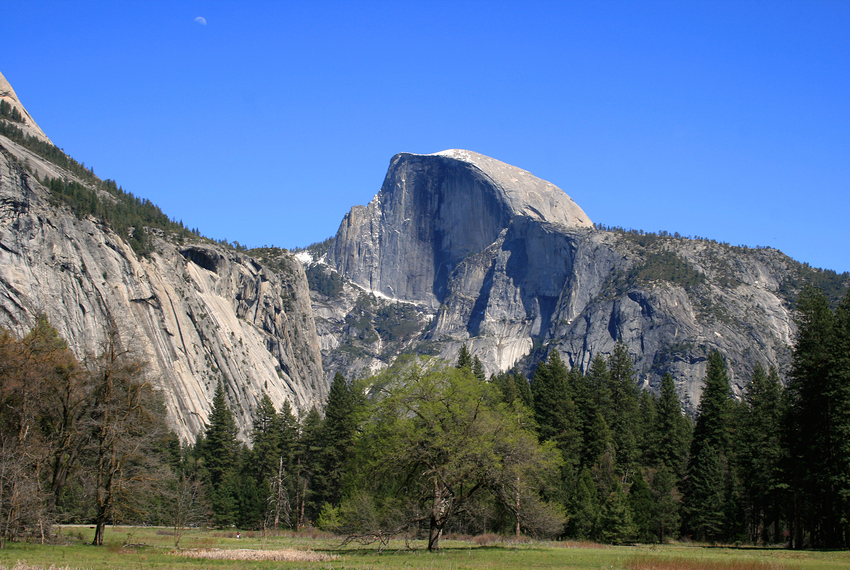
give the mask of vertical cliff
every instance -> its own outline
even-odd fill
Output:
[[[345,216],[328,257],[330,264],[358,285],[393,298],[424,303],[434,308],[438,308],[448,293],[447,286],[452,270],[465,258],[490,246],[516,217],[553,223],[568,227],[592,227],[591,222],[580,208],[561,190],[523,170],[470,151],[451,150],[431,155],[400,154],[393,157],[381,190],[368,206],[354,208]]]
[[[729,361],[734,390],[740,395],[756,363],[785,370],[794,333],[792,302],[802,284],[818,275],[775,250],[735,247],[711,241],[627,231],[596,230],[578,206],[557,187],[517,168],[469,151],[452,150],[432,155],[399,154],[393,158],[381,190],[367,206],[357,206],[345,217],[326,258],[329,266],[352,281],[335,300],[314,296],[327,372],[339,370],[350,375],[385,365],[401,352],[421,352],[453,359],[463,342],[481,359],[488,374],[517,365],[528,373],[550,350],[557,349],[568,363],[585,370],[594,355],[610,355],[618,339],[624,342],[635,361],[641,385],[656,388],[665,372],[673,376],[685,407],[693,411],[699,400],[708,354],[719,349]],[[385,316],[398,301],[409,303],[419,325],[401,342],[386,333]]]
[[[138,256],[123,237],[92,217],[80,218],[50,199],[49,191],[22,167],[22,156],[33,171],[73,177],[0,136],[0,325],[21,334],[27,331],[38,314],[44,312],[80,359],[97,352],[111,327],[117,328],[122,344],[147,363],[146,371],[164,393],[172,425],[183,440],[191,440],[203,427],[218,380],[223,382],[243,438],[250,428],[251,415],[264,390],[278,406],[285,400],[303,411],[323,402],[329,388],[322,372],[320,352],[303,268],[298,261],[285,256],[275,272],[242,253],[199,239],[194,243],[180,243],[183,239],[158,230],[145,229],[153,250],[147,257]]]

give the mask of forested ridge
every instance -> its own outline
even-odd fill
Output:
[[[183,529],[195,524],[252,529],[321,527],[356,540],[385,542],[397,535],[426,537],[432,550],[446,534],[496,533],[586,539],[608,543],[657,542],[680,537],[702,542],[780,544],[795,548],[847,548],[850,543],[850,294],[832,308],[824,292],[808,286],[799,298],[798,331],[787,388],[775,369],[756,368],[741,400],[733,398],[724,356],[716,351],[709,356],[704,388],[695,421],[685,416],[671,378],[665,376],[658,394],[638,390],[632,357],[621,342],[607,360],[597,355],[585,374],[568,369],[554,350],[528,380],[513,370],[485,379],[480,362],[463,347],[454,366],[423,358],[404,360],[376,376],[351,382],[336,375],[323,414],[315,408],[298,415],[286,404],[278,411],[265,393],[259,398],[249,444],[239,441],[222,383],[217,388],[206,428],[191,445],[182,445],[166,428],[163,406],[143,365],[111,336],[98,353],[78,362],[45,318],[21,339],[4,330],[0,341],[0,540],[50,539],[52,524],[73,522],[96,524],[96,544],[106,523],[132,522],[169,525],[178,544]]]

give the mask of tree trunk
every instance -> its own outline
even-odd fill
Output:
[[[521,537],[521,527],[519,515],[521,506],[520,489],[520,479],[517,475],[516,482],[517,484],[515,494],[516,524],[515,529],[515,533],[516,537]]]
[[[430,520],[428,551],[434,551],[439,550],[439,540],[446,522],[450,514],[453,498],[450,490],[441,485],[435,480],[435,491]]]
[[[103,545],[105,525],[105,521],[98,519],[95,529],[94,539],[92,544],[96,546],[101,546]]]

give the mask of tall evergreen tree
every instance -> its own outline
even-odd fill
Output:
[[[296,530],[301,528],[311,520],[316,520],[322,505],[317,499],[315,487],[320,485],[324,477],[322,460],[323,443],[322,434],[323,421],[318,410],[314,406],[302,420],[299,440],[297,461],[298,479],[296,495],[296,514],[295,521]]]
[[[261,399],[254,414],[251,436],[254,459],[253,464],[255,479],[259,483],[271,476],[277,471],[280,454],[280,433],[279,418],[273,402],[267,393],[263,392]]]
[[[654,474],[651,484],[651,488],[654,504],[652,523],[653,529],[659,543],[663,543],[667,536],[677,536],[680,525],[680,518],[679,514],[680,506],[676,484],[677,478],[667,467],[662,465]]]
[[[634,526],[634,535],[637,540],[641,542],[651,542],[656,538],[653,526],[656,504],[649,486],[646,482],[640,469],[638,469],[635,474],[633,481],[628,494],[628,502],[631,513]]]
[[[567,379],[568,372],[556,350],[552,351],[546,362],[541,362],[535,371],[531,387],[535,416],[538,426],[540,442],[552,440],[562,452],[566,463],[575,467],[579,460],[582,443],[579,429],[580,425],[575,405],[568,390]]]
[[[738,460],[741,472],[748,474],[742,482],[744,494],[747,504],[750,540],[754,542],[780,541],[780,516],[783,506],[785,482],[781,471],[785,452],[783,441],[783,422],[786,414],[782,387],[775,367],[769,373],[757,364],[745,393],[746,406],[738,440]]]
[[[599,530],[599,538],[604,542],[616,544],[622,543],[630,539],[634,531],[632,519],[632,513],[626,496],[619,480],[615,479],[612,490],[608,494],[603,503],[600,515]]]
[[[692,452],[685,489],[684,507],[686,516],[686,531],[698,540],[719,540],[723,537],[725,520],[725,490],[724,465],[715,447],[711,445],[700,445]]]
[[[236,437],[237,429],[232,413],[228,406],[223,385],[219,380],[213,399],[209,422],[205,431],[202,448],[199,453],[203,460],[204,469],[206,473],[206,484],[209,491],[214,523],[219,526],[231,524],[235,521],[237,507],[236,496],[237,484],[236,480],[237,456],[238,449]]]
[[[552,350],[546,362],[540,363],[535,371],[531,387],[534,414],[537,424],[540,443],[548,441],[554,443],[564,460],[561,469],[560,485],[547,496],[565,506],[570,502],[576,491],[575,487],[582,447],[581,426],[574,402],[568,388],[567,378],[568,372],[557,351]]]
[[[612,438],[610,428],[612,417],[612,406],[609,382],[609,374],[606,359],[598,352],[593,358],[587,371],[582,380],[583,390],[578,392],[584,403],[580,411],[583,426],[584,444],[582,455],[583,466],[591,467],[597,460],[607,444],[599,446],[599,438],[608,440],[599,433],[600,424],[597,415],[601,417],[607,429],[606,434]]]
[[[611,425],[610,419],[612,404],[609,377],[608,365],[605,359],[601,354],[597,353],[592,359],[585,376],[585,381],[591,404],[593,409],[591,419],[595,414],[597,410],[605,414],[606,424]]]
[[[584,446],[582,452],[582,464],[589,467],[595,464],[605,452],[613,449],[613,437],[603,414],[598,410],[594,417],[594,421],[585,432]]]
[[[684,476],[692,431],[690,420],[683,414],[679,398],[672,378],[669,373],[663,375],[658,405],[657,423],[654,430],[657,435],[657,445],[654,455],[655,459],[654,466],[666,466],[678,479]]]
[[[326,502],[338,505],[342,495],[345,464],[351,449],[357,425],[356,410],[356,398],[343,375],[337,372],[332,382],[325,410],[325,416],[320,435],[321,442],[318,457],[320,477],[316,477],[314,487],[317,505]]]
[[[486,380],[486,376],[483,367],[484,366],[477,355],[473,357],[472,366],[472,370],[474,375],[478,380],[482,382]]]
[[[608,360],[608,380],[612,407],[608,420],[609,426],[612,431],[617,457],[617,461],[621,468],[632,471],[638,455],[637,440],[635,430],[639,423],[638,393],[639,389],[636,381],[633,360],[622,340],[618,340],[613,351]]]
[[[463,343],[459,351],[456,366],[457,369],[467,368],[472,369],[472,365],[473,363],[471,355],[466,344]]]
[[[847,527],[850,516],[850,385],[847,368],[848,350],[847,325],[850,300],[844,298],[834,315],[825,295],[812,287],[806,287],[801,294],[798,303],[797,334],[792,360],[791,378],[788,388],[790,411],[788,430],[790,454],[789,469],[794,491],[793,506],[794,546],[799,548],[807,541],[814,546],[832,548],[847,546],[849,537]]]
[[[571,507],[567,534],[573,538],[582,539],[592,539],[596,538],[601,508],[596,487],[589,468],[584,468],[581,472],[576,486],[576,490]]]
[[[659,443],[659,435],[655,429],[658,422],[658,401],[656,396],[649,390],[644,390],[640,392],[638,403],[639,405],[639,422],[635,429],[636,443],[638,448],[639,464],[644,465],[650,465],[655,461],[655,457]]]
[[[696,538],[704,540],[717,540],[723,537],[730,476],[728,454],[731,445],[732,421],[731,390],[724,358],[715,350],[709,357],[706,376],[698,410],[698,416],[691,445],[690,458],[684,489],[685,526]]]

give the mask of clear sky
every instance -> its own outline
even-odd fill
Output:
[[[850,272],[850,1],[522,1],[349,1],[84,1],[0,0],[0,69],[46,134],[70,155],[207,236],[249,245],[303,246],[333,235],[350,206],[367,203],[380,188],[390,159],[397,152],[431,153],[454,147],[473,150],[520,167],[563,188],[595,222],[650,231],[664,230],[752,246],[771,246],[816,267]]]

